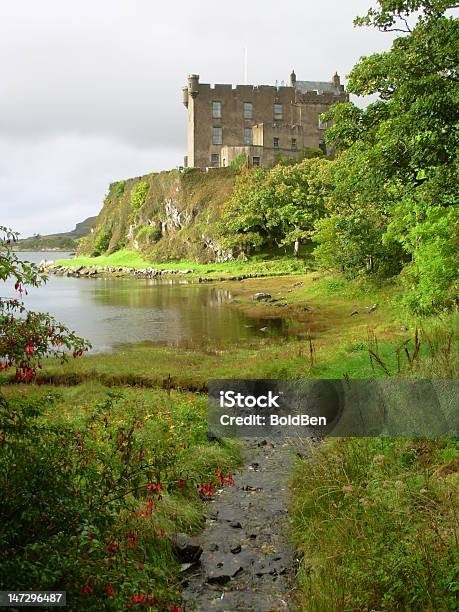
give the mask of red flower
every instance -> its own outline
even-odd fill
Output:
[[[43,385],[43,379],[40,378],[36,380],[37,384],[38,385],[40,386]]]
[[[216,474],[217,481],[218,481],[220,485],[223,485],[224,483],[224,478],[222,473],[220,469],[217,469]]]
[[[104,590],[108,597],[112,597],[114,595],[114,591],[112,586],[110,584],[106,584],[104,588]]]
[[[148,599],[146,595],[140,594],[132,596],[131,601],[131,602],[135,604],[142,603],[148,604]]]
[[[29,356],[33,354],[34,352],[34,347],[31,343],[27,344],[25,351]]]
[[[139,512],[140,516],[147,517],[151,515],[154,507],[154,503],[152,499],[148,499],[146,502],[146,509],[143,511],[141,511]]]
[[[198,494],[203,498],[209,498],[213,496],[214,492],[214,487],[211,482],[209,482],[205,484],[201,483],[197,485]]]
[[[114,541],[110,543],[106,548],[107,553],[112,554],[116,552],[119,548],[119,546],[117,542]]]
[[[89,583],[87,583],[83,588],[82,586],[81,592],[85,593],[86,594],[92,594],[93,592],[93,588],[91,584]]]
[[[181,478],[178,482],[178,487],[180,488],[184,488],[185,486],[185,481],[182,479]]]
[[[228,486],[232,486],[234,484],[234,480],[231,474],[228,474],[226,477],[226,483]]]
[[[161,492],[162,488],[162,484],[160,480],[156,480],[158,481],[155,483],[149,483],[147,486],[147,490],[151,491],[155,491],[159,493]]]

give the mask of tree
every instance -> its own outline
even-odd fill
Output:
[[[351,71],[348,90],[357,95],[378,94],[378,100],[362,110],[349,103],[333,107],[323,118],[334,123],[327,133],[327,139],[338,151],[337,167],[340,171],[333,194],[335,209],[329,212],[336,219],[349,220],[349,211],[371,223],[373,230],[373,250],[378,251],[380,257],[397,257],[399,265],[405,268],[402,277],[406,280],[407,301],[414,310],[420,313],[432,312],[454,304],[457,285],[457,267],[454,262],[457,257],[458,212],[459,90],[459,21],[445,14],[446,10],[455,6],[452,2],[409,0],[379,0],[377,7],[355,21],[359,25],[372,25],[384,31],[395,29],[405,34],[395,40],[390,51],[363,58]],[[349,186],[353,183],[354,202],[349,199]],[[387,273],[393,273],[394,265],[387,265]],[[435,278],[441,271],[441,281],[437,284]]]
[[[267,188],[270,194],[270,208],[268,216],[268,226],[276,234],[280,236],[279,245],[293,244],[294,255],[298,257],[300,242],[310,237],[314,227],[314,223],[324,215],[325,203],[330,187],[329,180],[329,173],[331,162],[323,159],[316,158],[305,160],[301,163],[290,166],[276,166],[269,173],[267,177]]]
[[[15,368],[17,381],[29,382],[33,381],[42,382],[36,371],[41,369],[42,359],[47,356],[56,356],[63,360],[67,359],[70,352],[75,357],[81,356],[90,346],[88,342],[80,338],[46,313],[35,313],[27,310],[21,297],[27,294],[26,286],[38,286],[46,281],[46,277],[41,273],[35,264],[20,260],[12,249],[12,245],[17,241],[17,234],[0,225],[0,280],[5,281],[12,278],[15,282],[15,289],[20,298],[0,297],[0,371]]]
[[[237,180],[224,217],[222,227],[223,242],[226,247],[237,246],[242,249],[249,247],[266,245],[271,248],[276,244],[280,246],[293,245],[294,254],[298,256],[300,242],[308,238],[313,230],[315,221],[322,216],[329,187],[328,172],[331,161],[315,157],[294,165],[278,165],[269,170],[259,168],[245,171]]]

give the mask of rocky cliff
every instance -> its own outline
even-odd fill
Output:
[[[228,168],[203,173],[199,170],[171,171],[155,173],[111,184],[100,213],[90,234],[80,241],[78,253],[93,256],[112,253],[122,248],[137,249],[154,261],[169,261],[181,259],[190,259],[198,261],[222,261],[227,255],[220,250],[216,237],[218,221],[225,203],[233,187],[237,172]]]

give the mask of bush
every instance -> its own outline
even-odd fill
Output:
[[[118,198],[122,196],[124,194],[126,182],[124,179],[113,184],[113,192],[114,196]]]
[[[151,245],[155,243],[160,239],[162,235],[160,226],[154,225],[149,225],[147,226],[143,226],[139,228],[136,234],[136,239],[141,245],[146,246]]]
[[[146,181],[139,181],[133,188],[131,192],[131,208],[134,213],[138,211],[144,205],[149,188],[149,183]]]
[[[101,229],[96,236],[94,242],[92,256],[99,256],[105,253],[108,249],[111,240],[112,234],[112,230]]]
[[[9,553],[0,557],[0,589],[20,589],[66,590],[70,608],[77,610],[120,610],[130,606],[135,595],[148,593],[155,598],[159,609],[174,609],[180,597],[172,585],[176,567],[170,541],[163,530],[166,526],[173,532],[177,521],[190,524],[190,515],[199,517],[199,484],[212,481],[216,485],[220,472],[216,466],[226,467],[219,449],[206,455],[200,450],[201,464],[191,459],[189,446],[207,444],[205,420],[188,402],[182,402],[180,418],[174,429],[170,429],[170,398],[167,404],[167,418],[149,403],[148,407],[115,394],[108,394],[105,399],[89,410],[89,414],[71,424],[47,417],[56,410],[56,398],[49,396],[10,399],[0,396],[0,547]],[[198,505],[198,509],[190,509],[191,502]]]

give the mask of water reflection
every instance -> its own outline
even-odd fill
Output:
[[[195,347],[211,346],[217,348],[235,342],[242,343],[271,336],[283,336],[287,334],[287,326],[283,320],[250,319],[228,305],[231,295],[229,291],[210,286],[166,282],[154,279],[74,278],[50,277],[45,287],[30,288],[26,301],[27,308],[37,311],[49,312],[79,334],[91,340],[95,351],[109,350],[118,345],[145,341],[176,346]],[[45,254],[23,254],[24,259],[35,260],[55,258]],[[7,294],[14,295],[12,283],[7,284]]]

